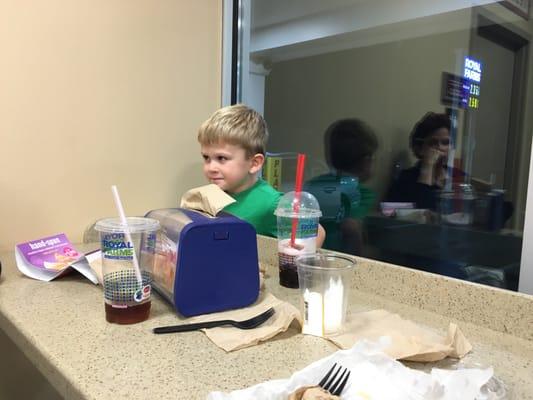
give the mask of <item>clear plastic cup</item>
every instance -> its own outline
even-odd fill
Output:
[[[476,198],[472,186],[468,184],[460,184],[458,187],[451,191],[443,191],[439,197],[438,209],[440,216],[442,222],[451,225],[462,225],[466,226],[471,225],[474,219],[474,206]]]
[[[299,256],[296,260],[298,271],[299,283],[302,295],[304,322],[302,333],[323,337],[336,335],[342,332],[345,320],[351,282],[351,276],[354,270],[355,260],[347,256],[324,253],[315,253],[317,254]]]
[[[300,255],[307,254],[312,254],[316,252],[316,243],[318,232],[319,219],[322,214],[320,208],[319,203],[313,195],[307,192],[303,192],[297,193],[292,191],[287,193],[280,199],[275,214],[277,218],[279,273],[279,281],[281,286],[292,288],[298,288],[298,276],[295,258]],[[295,239],[294,246],[291,245],[291,238],[293,227],[295,227]]]
[[[160,226],[157,220],[139,217],[127,217],[127,227],[124,226],[119,218],[111,218],[98,221],[95,226],[96,230],[100,232],[100,238],[102,257],[102,267],[106,321],[121,324],[128,324],[140,322],[146,320],[149,316],[151,305],[151,287],[153,266],[157,232]],[[142,284],[138,281],[134,261],[135,254],[141,271]],[[131,238],[131,242],[127,240],[126,229],[128,229]]]

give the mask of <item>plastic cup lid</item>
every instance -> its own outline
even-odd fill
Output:
[[[120,233],[125,232],[126,227],[130,233],[137,233],[157,231],[160,227],[159,221],[151,218],[137,217],[127,217],[127,227],[123,224],[119,217],[115,218],[108,218],[97,221],[94,229],[101,232]]]
[[[295,218],[320,218],[322,215],[319,204],[316,198],[310,193],[303,191],[297,196],[296,192],[292,191],[282,196],[274,213],[277,216]],[[298,212],[295,212],[295,205],[299,203],[299,208]]]

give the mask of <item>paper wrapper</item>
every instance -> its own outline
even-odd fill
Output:
[[[252,346],[269,339],[289,329],[289,326],[294,322],[298,324],[298,330],[294,333],[300,333],[303,321],[300,312],[291,304],[278,299],[270,293],[261,293],[259,298],[256,303],[248,307],[240,309],[188,318],[185,323],[193,323],[220,320],[228,319],[237,320],[246,320],[262,313],[272,307],[274,307],[275,311],[274,315],[263,324],[256,328],[248,330],[243,330],[229,326],[206,329],[203,330],[209,339],[215,344],[228,352]]]
[[[441,336],[434,332],[420,326],[411,321],[403,319],[397,314],[391,313],[385,310],[375,310],[366,312],[353,314],[347,319],[345,333],[332,337],[327,338],[342,349],[349,349],[359,340],[364,339],[375,341],[382,336],[387,336],[391,337],[391,344],[383,350],[391,357],[398,360],[403,360],[423,362],[434,362],[448,357],[461,358],[471,351],[472,347],[456,324],[450,323],[446,337]]]
[[[103,286],[103,279],[102,258],[101,251],[99,250],[87,254],[85,255],[90,267],[96,275],[99,283]]]
[[[215,184],[207,185],[192,189],[186,192],[181,198],[180,207],[202,212],[214,217],[224,208],[230,204],[234,203],[236,200],[227,194]]]

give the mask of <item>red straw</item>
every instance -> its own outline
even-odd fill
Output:
[[[295,201],[293,206],[293,210],[295,214],[299,214],[301,192],[302,190],[303,180],[305,161],[305,154],[298,154],[297,161],[296,177],[295,188]],[[298,223],[298,218],[294,217],[292,221],[291,241],[290,242],[291,247],[294,247],[295,243],[296,234]]]

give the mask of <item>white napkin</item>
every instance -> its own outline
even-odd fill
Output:
[[[483,387],[493,375],[492,368],[483,369],[433,370],[431,374],[411,369],[386,355],[382,350],[390,345],[390,338],[382,337],[378,342],[360,341],[349,350],[340,350],[292,375],[289,379],[268,381],[249,388],[228,393],[213,392],[208,395],[208,400],[284,400],[299,387],[312,385],[316,385],[335,362],[351,370],[350,378],[340,399],[362,400],[486,400],[490,398]]]

